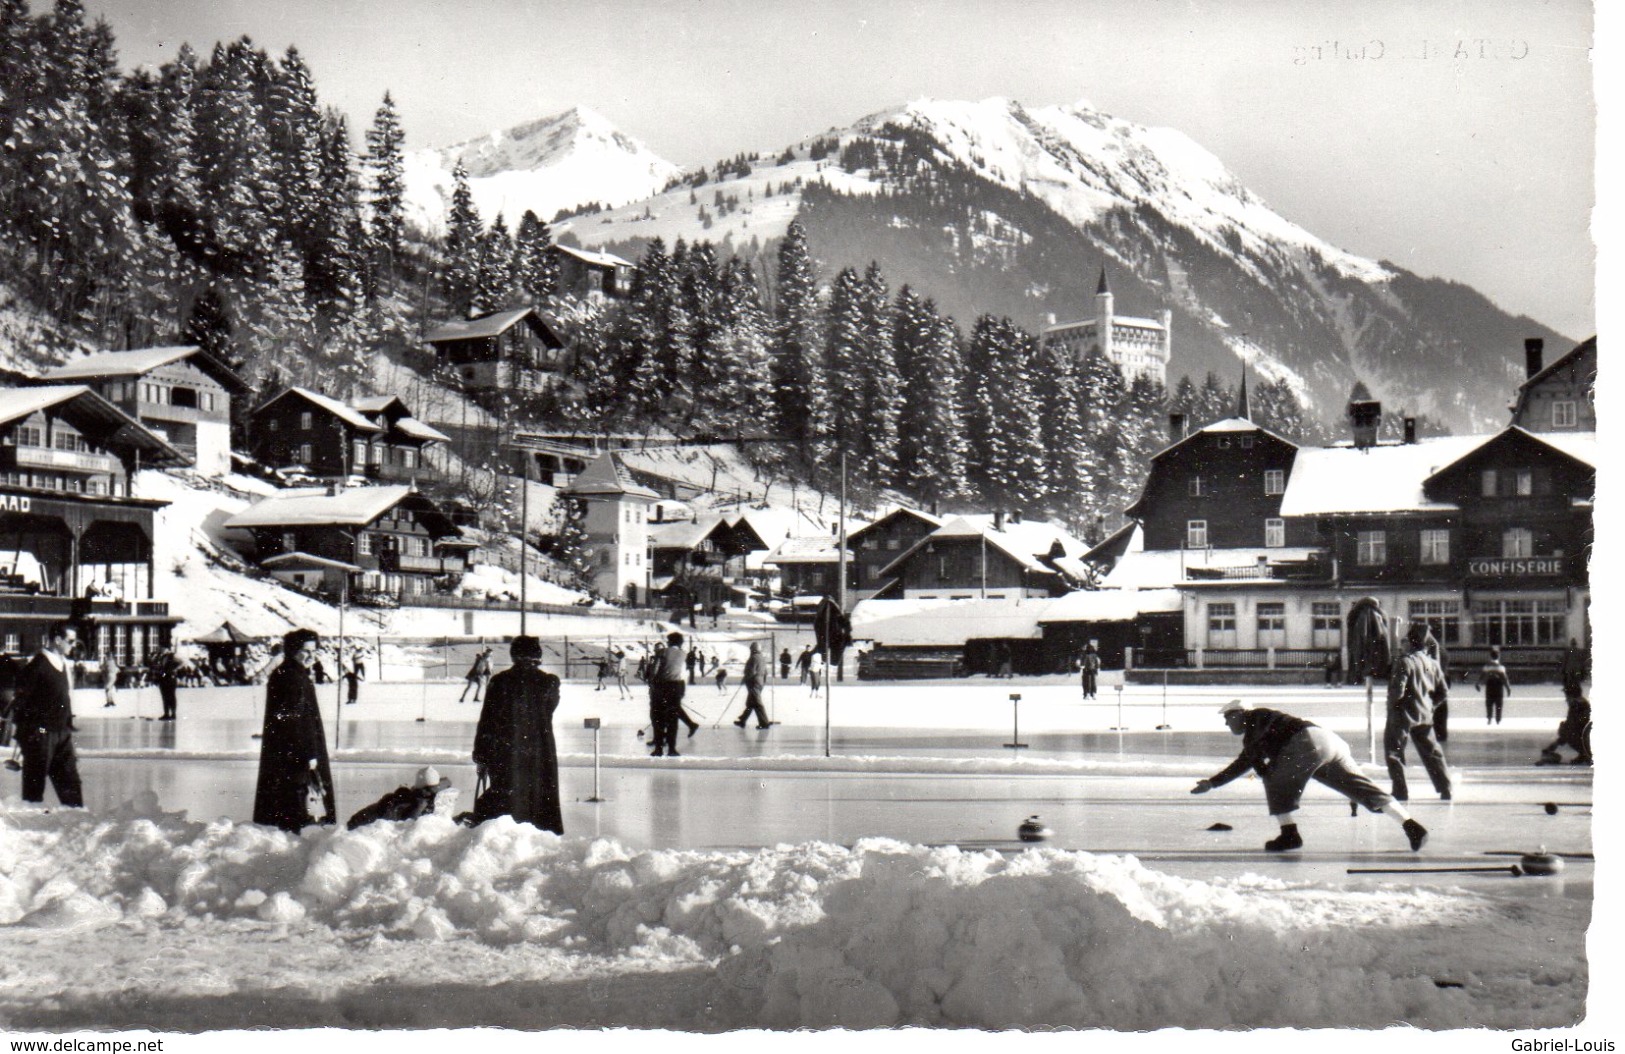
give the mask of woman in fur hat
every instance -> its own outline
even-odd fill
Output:
[[[269,676],[253,817],[254,822],[296,833],[310,823],[335,823],[335,800],[324,731],[311,671],[316,659],[319,636],[309,629],[296,629],[283,638],[284,662]],[[316,809],[309,803],[318,796],[321,804]]]
[[[501,815],[563,834],[556,746],[551,719],[560,701],[559,678],[541,669],[542,650],[538,638],[523,635],[513,638],[510,653],[513,665],[491,678],[477,727],[472,757],[478,773],[489,785],[475,802],[474,815],[476,823]]]

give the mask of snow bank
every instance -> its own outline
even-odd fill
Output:
[[[0,804],[0,933],[16,955],[0,955],[0,1025],[162,1023],[181,1028],[324,1024],[625,1024],[682,1028],[1062,1025],[1112,1028],[1290,1026],[1542,1027],[1575,1023],[1584,1011],[1583,906],[1403,887],[1345,890],[1246,878],[1205,883],[1167,876],[1130,858],[1045,849],[1007,856],[870,839],[849,848],[817,843],[742,851],[633,851],[613,840],[557,836],[503,819],[469,830],[440,817],[297,837],[250,825],[165,814],[151,795],[109,816]],[[184,965],[154,969],[150,948],[184,948]],[[139,1014],[127,1004],[131,990],[143,993]],[[681,999],[662,994],[680,978]]]

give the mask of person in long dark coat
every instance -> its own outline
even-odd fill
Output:
[[[162,720],[172,721],[176,719],[178,678],[180,662],[171,650],[166,650],[159,657],[155,665],[156,671],[155,682],[159,690],[162,703]]]
[[[476,823],[503,815],[562,835],[563,831],[556,745],[551,721],[560,699],[559,677],[540,669],[542,650],[538,638],[524,635],[515,637],[509,649],[513,665],[491,678],[477,727],[472,757],[478,774],[489,784],[475,803],[474,816]]]
[[[303,628],[284,635],[284,660],[267,678],[267,693],[253,821],[295,833],[311,823],[332,824],[336,817],[334,791],[322,720],[311,671],[316,659],[319,638],[315,632]],[[313,817],[306,798],[314,780],[320,789],[323,816]]]

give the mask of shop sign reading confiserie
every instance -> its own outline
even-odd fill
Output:
[[[1519,577],[1557,575],[1563,572],[1563,559],[1554,557],[1532,558],[1477,558],[1468,560],[1467,571],[1470,576],[1481,577]]]

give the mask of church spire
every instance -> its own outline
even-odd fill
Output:
[[[1247,371],[1245,361],[1239,390],[1236,416],[1242,419],[1251,421],[1250,406],[1247,383]]]
[[[1106,270],[1103,265],[1100,270],[1099,279],[1097,285],[1096,295],[1111,294],[1107,280]]]

